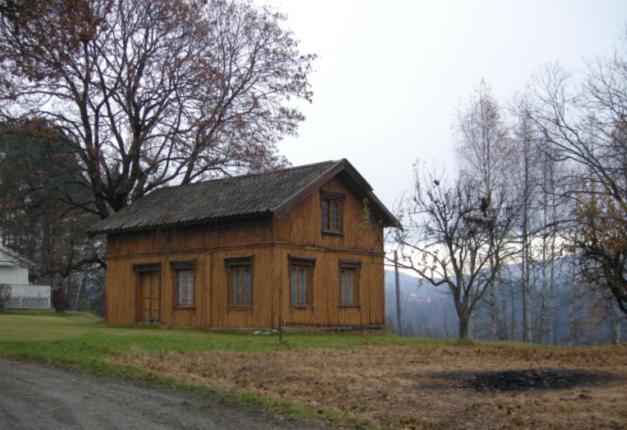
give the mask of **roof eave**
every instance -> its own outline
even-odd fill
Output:
[[[166,224],[162,224],[143,226],[123,228],[99,229],[88,232],[89,237],[106,234],[107,235],[112,234],[135,233],[153,231],[157,230],[172,229],[180,227],[188,227],[206,225],[222,222],[249,219],[271,218],[273,214],[270,210],[261,211],[253,213],[210,218]]]
[[[15,263],[15,267],[20,267],[25,268],[34,267],[35,263],[27,258],[8,248],[0,245],[0,250],[6,254],[13,259]]]
[[[382,227],[389,227],[400,228],[401,226],[399,221],[387,208],[376,196],[373,192],[370,192],[368,197],[375,205],[381,213],[381,217],[383,220]]]

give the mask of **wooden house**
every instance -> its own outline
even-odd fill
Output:
[[[94,226],[89,233],[107,235],[106,322],[116,324],[142,322],[160,323],[173,326],[230,327],[275,327],[283,325],[374,327],[384,325],[384,291],[383,228],[397,224],[396,220],[372,192],[372,188],[346,159],[161,189],[154,191]]]

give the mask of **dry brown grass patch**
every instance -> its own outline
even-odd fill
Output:
[[[358,413],[387,428],[567,428],[571,430],[593,428],[624,428],[627,423],[627,346],[598,349],[573,349],[555,350],[479,347],[432,347],[426,348],[367,346],[354,349],[318,349],[260,353],[248,353],[219,351],[155,354],[139,351],[120,357],[116,361],[174,376],[192,384],[205,384],[231,391],[245,389],[298,401],[315,408]],[[553,390],[534,390],[510,392],[477,392],[469,388],[463,373],[516,369],[583,369],[617,376],[600,384]],[[450,378],[451,373],[463,376]]]

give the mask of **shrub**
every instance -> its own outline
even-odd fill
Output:
[[[69,300],[67,294],[62,286],[53,290],[51,298],[52,304],[56,312],[65,312],[69,307]]]

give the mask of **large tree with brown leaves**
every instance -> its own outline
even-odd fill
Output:
[[[60,129],[71,143],[81,166],[81,185],[89,188],[91,199],[73,203],[104,218],[155,188],[171,182],[186,183],[224,173],[232,168],[259,169],[283,162],[276,149],[276,142],[287,134],[294,134],[303,116],[290,102],[295,99],[312,100],[308,78],[314,56],[302,54],[292,33],[283,29],[284,15],[267,8],[254,6],[248,1],[138,0],[0,0],[0,52],[2,63],[2,113],[7,116],[44,118]]]

